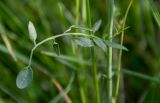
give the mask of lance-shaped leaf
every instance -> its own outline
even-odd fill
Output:
[[[94,43],[104,51],[106,51],[106,46],[104,42],[101,38],[97,37],[93,37],[92,40],[93,38]]]
[[[28,25],[28,29],[30,38],[34,43],[36,41],[37,35],[36,30],[32,22],[30,21]]]
[[[26,67],[21,71],[20,71],[16,79],[16,84],[18,88],[23,89],[25,88],[32,82],[33,76],[32,68],[30,67]]]
[[[54,41],[53,46],[55,51],[58,56],[60,55],[60,51],[59,44],[55,42]]]
[[[94,25],[92,29],[94,33],[98,30],[99,30],[100,26],[101,26],[102,20],[98,20],[100,21],[97,21]]]
[[[159,27],[160,27],[160,14],[157,7],[156,6],[152,0],[149,1],[151,8],[154,18],[156,21]]]
[[[106,41],[105,40],[106,45],[113,48],[117,49],[121,49],[127,51],[129,50],[125,47],[121,45],[114,42]]]
[[[91,38],[87,38],[79,37],[77,38],[75,38],[75,42],[79,45],[85,47],[91,47],[95,45],[93,43],[92,40],[89,39]]]

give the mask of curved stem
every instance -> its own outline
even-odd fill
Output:
[[[120,49],[119,54],[118,61],[118,65],[117,78],[116,86],[115,97],[115,103],[116,103],[116,102],[118,98],[119,91],[120,77],[121,61],[122,57],[122,49]],[[125,28],[125,25],[128,13],[133,1],[134,0],[131,0],[126,11],[123,24],[122,28]],[[124,31],[122,31],[120,44],[123,45]]]
[[[92,32],[94,31],[90,28],[81,26],[75,25],[73,25],[69,27],[64,33],[66,33],[72,30],[73,29],[78,29],[88,31]]]
[[[34,49],[32,49],[30,55],[28,67],[32,66],[31,65],[31,63],[33,55]]]
[[[92,36],[82,33],[63,33],[61,34],[60,34],[53,36],[50,37],[45,39],[42,41],[36,44],[32,49],[30,55],[29,63],[28,66],[30,66],[32,61],[33,54],[36,48],[48,41],[53,40],[60,37],[65,36],[74,35],[79,36],[83,36],[90,37]]]
[[[76,25],[73,25],[69,28],[72,28],[84,30],[93,32],[94,31],[90,28],[85,27]]]

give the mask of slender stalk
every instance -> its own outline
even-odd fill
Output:
[[[86,6],[86,0],[82,0],[82,15],[83,21],[87,26],[87,14],[86,9],[87,11]]]
[[[99,88],[98,78],[97,73],[97,67],[95,55],[94,50],[94,48],[91,48],[92,61],[93,69],[94,76],[94,80],[96,91],[96,95],[97,103],[100,103],[100,99]]]
[[[92,63],[93,69],[93,73],[95,86],[96,92],[96,103],[100,103],[99,87],[98,81],[97,70],[96,57],[95,59],[94,47],[92,47],[91,50]],[[88,26],[91,27],[92,26],[91,23],[90,7],[89,0],[86,0],[86,9],[87,13],[86,11],[87,15],[86,13],[87,18],[86,16],[87,20],[88,21],[86,21]],[[93,35],[93,32],[90,32],[91,35]]]
[[[116,103],[116,102],[118,99],[119,90],[120,78],[120,73],[121,65],[122,53],[122,49],[120,49],[119,54],[118,61],[118,65],[117,69],[118,67],[117,76],[116,88],[115,97],[115,103]],[[131,0],[127,8],[124,19],[123,23],[122,28],[125,28],[125,25],[128,13],[132,4],[133,0]],[[123,45],[124,31],[122,31],[120,42],[121,45]]]
[[[67,36],[72,36],[70,35],[74,36],[72,35],[79,36],[83,36],[90,37],[92,36],[82,33],[63,33],[61,34],[57,34],[59,35],[52,36],[48,38],[47,38],[44,40],[36,44],[34,48],[32,49],[36,48],[41,45],[48,41],[53,40],[60,37]]]
[[[85,95],[84,88],[82,85],[82,82],[81,77],[79,72],[78,77],[79,85],[80,89],[79,87],[80,92],[80,96],[81,96],[82,103],[86,103],[86,99]]]
[[[89,28],[81,26],[76,25],[72,25],[70,28],[70,29],[74,28],[83,30],[88,31],[94,31],[90,28]]]
[[[81,71],[80,70],[82,70],[82,65],[81,64],[77,65],[77,67],[80,68],[77,70],[77,74],[78,76],[77,77],[78,77],[78,83],[79,83],[79,91],[80,91],[80,96],[81,96],[82,103],[86,103],[86,98],[85,98],[86,96],[85,96],[85,90],[84,89],[83,83],[81,78],[83,78],[81,77]],[[80,0],[76,0],[76,19],[75,19],[75,23],[76,25],[79,25],[79,9],[80,9]],[[77,52],[75,53],[76,58],[78,56],[78,53]],[[78,49],[76,45],[75,48],[76,50],[75,51],[78,51]],[[77,28],[75,32],[78,32],[78,29]],[[71,26],[71,28],[74,28],[74,26]],[[75,26],[76,29],[76,26]],[[78,28],[78,27],[77,27]],[[82,28],[83,29],[83,28]]]
[[[108,47],[107,58],[106,56],[107,60],[107,77],[108,75],[107,82],[107,87],[108,101],[107,103],[112,103],[112,47]],[[112,38],[113,32],[113,22],[114,8],[114,0],[109,0],[109,20],[108,18],[109,22],[108,21],[109,25],[109,38]],[[112,39],[109,39],[110,42],[112,42]]]
[[[34,51],[34,49],[32,49],[30,55],[28,67],[32,66],[31,65],[33,55]]]
[[[86,0],[86,12],[87,10],[86,14],[87,12],[86,17],[87,15],[86,20],[87,24],[90,28],[92,26],[91,21],[90,6],[89,1],[90,0]],[[91,34],[93,34],[92,32]]]
[[[79,12],[80,4],[80,0],[76,0],[76,19],[75,22],[77,26],[79,23]]]
[[[32,49],[30,55],[29,63],[28,66],[30,66],[32,61],[33,54],[37,47],[38,47],[48,41],[53,40],[60,37],[65,36],[73,35],[78,36],[85,36],[90,37],[90,35],[87,35],[83,33],[63,33],[58,35],[57,35],[49,37],[50,38],[47,38],[40,42],[35,45]]]

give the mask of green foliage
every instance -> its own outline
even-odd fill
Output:
[[[28,26],[29,36],[32,41],[35,42],[37,38],[37,35],[36,30],[32,22],[29,22]]]
[[[106,51],[106,45],[103,40],[104,39],[102,39],[98,37],[94,37],[92,38],[96,45],[102,49],[104,51]]]
[[[94,33],[98,30],[99,30],[100,26],[101,26],[102,20],[100,20],[96,22],[92,28],[92,29]]]
[[[69,0],[15,0],[12,2],[9,0],[1,0],[0,3],[0,102],[5,103],[29,103],[40,103],[38,102],[49,103],[56,102],[61,103],[71,101],[73,103],[96,103],[101,102],[105,103],[108,98],[108,90],[106,90],[106,84],[108,84],[108,76],[112,76],[112,86],[110,86],[112,90],[112,99],[115,100],[115,86],[117,82],[115,78],[119,72],[120,78],[121,76],[120,83],[119,94],[117,100],[122,103],[159,103],[160,90],[159,85],[160,60],[159,35],[159,2],[155,0],[134,0],[130,10],[126,19],[126,11],[130,5],[130,0],[115,0],[114,11],[115,15],[109,7],[108,0],[101,1],[97,0],[77,0],[73,1]],[[108,69],[108,48],[113,49],[111,58],[112,62],[109,67],[112,68],[110,73],[106,75]],[[130,52],[123,52],[122,58],[119,64],[119,55],[118,54],[121,49]],[[30,66],[34,71],[34,83],[32,80],[32,72]],[[122,70],[117,70],[118,65]],[[123,45],[119,42],[123,39]],[[32,82],[32,84],[28,89],[27,87]],[[33,21],[28,24],[28,20]],[[58,42],[53,43],[54,39]],[[124,38],[121,36],[124,32]],[[110,34],[113,34],[111,38]],[[95,48],[96,45],[99,48]]]
[[[129,50],[125,47],[121,45],[114,42],[111,42],[106,40],[105,42],[107,46],[117,49],[121,49],[127,51]]]
[[[79,38],[74,38],[74,41],[79,45],[83,47],[90,47],[94,46],[94,45],[91,39],[89,38],[77,37]]]
[[[20,71],[18,75],[16,80],[16,84],[18,88],[23,89],[25,88],[32,82],[33,76],[32,68],[30,67],[26,67],[21,71]]]

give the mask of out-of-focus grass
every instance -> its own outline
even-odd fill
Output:
[[[29,52],[33,45],[29,38],[27,29],[28,21],[34,22],[38,36],[38,42],[44,38],[64,32],[64,30],[75,23],[76,15],[76,1],[66,0],[13,0],[15,1],[7,0],[0,0],[0,24],[3,28],[0,28],[0,89],[0,102],[9,103],[19,102],[20,103],[38,103],[40,102],[45,103],[57,101],[59,91],[57,89],[45,75],[43,72],[47,71],[60,83],[63,88],[69,87],[68,95],[74,103],[81,103],[78,82],[75,75],[74,79],[72,76],[76,71],[76,63],[82,62],[83,68],[81,73],[85,92],[88,103],[94,102],[93,83],[92,74],[89,68],[91,64],[87,55],[85,55],[85,60],[72,57],[70,42],[68,38],[57,39],[57,41],[60,45],[61,52],[62,56],[58,57],[49,53],[40,51],[49,51],[54,53],[52,46],[52,42],[49,42],[38,48],[34,55],[33,61],[34,79],[31,85],[27,88],[23,90],[18,89],[15,84],[15,79],[17,74],[28,62]],[[159,45],[160,41],[159,28],[154,17],[158,11],[152,13],[152,9],[149,2],[146,0],[134,0],[133,4],[128,16],[126,26],[130,26],[126,31],[124,42],[125,46],[129,49],[129,52],[124,52],[122,61],[124,68],[128,68],[127,71],[122,71],[122,79],[125,81],[120,83],[122,87],[120,93],[120,97],[119,101],[122,103],[126,102],[127,103],[159,103],[160,99],[158,97],[160,96],[159,91],[159,84],[154,82],[159,79],[160,58],[160,50]],[[100,1],[98,0],[90,1],[92,22],[96,22],[97,20],[102,19],[102,25],[100,29],[96,34],[101,38],[107,31],[106,27],[108,18],[107,11],[108,7],[105,0]],[[119,22],[123,17],[129,2],[125,0],[115,0],[117,16],[117,22]],[[105,74],[104,64],[105,62],[103,53],[96,47],[96,56],[98,64],[103,64],[98,66],[99,75]],[[102,82],[106,82],[104,78],[99,78],[102,98],[105,98],[106,94],[102,88],[106,89]],[[82,18],[82,10],[80,9],[79,25],[84,25]],[[114,50],[114,64],[117,65],[117,59],[116,50]],[[158,10],[159,2],[154,2],[152,5]],[[78,53],[79,55],[87,54],[88,49]],[[118,40],[119,36],[114,39]],[[69,82],[73,79],[73,83]],[[145,73],[145,76],[141,75]],[[62,99],[58,99],[62,102]],[[143,77],[147,80],[142,79]]]

